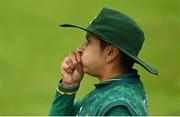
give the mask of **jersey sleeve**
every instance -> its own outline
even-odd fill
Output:
[[[114,107],[113,107],[106,112],[105,115],[106,116],[131,116],[131,115],[128,109],[124,106],[116,106]]]
[[[56,90],[53,101],[48,114],[50,116],[72,116],[76,115],[79,109],[82,104],[83,99],[74,104],[75,95],[77,94],[66,95],[68,94],[63,94],[63,95],[61,94],[57,91]],[[73,92],[78,90],[79,88],[79,86],[70,88],[64,88],[59,82],[58,89],[64,92]]]

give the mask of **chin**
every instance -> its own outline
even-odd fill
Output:
[[[83,72],[89,75],[90,75],[90,74],[87,68],[83,66]]]
[[[96,74],[90,72],[87,68],[83,67],[83,72],[91,76],[98,77]]]
[[[88,72],[87,68],[83,66],[83,72],[86,73]]]

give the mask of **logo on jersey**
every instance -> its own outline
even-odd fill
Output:
[[[147,112],[148,108],[147,99],[147,95],[144,97],[146,97],[142,102],[145,112]]]

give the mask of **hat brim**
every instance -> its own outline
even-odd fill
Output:
[[[158,71],[154,68],[150,66],[137,57],[133,55],[127,51],[120,47],[117,48],[120,48],[121,52],[122,51],[130,57],[136,62],[134,63],[137,63],[147,70],[149,72],[155,75],[158,75]],[[64,27],[69,27],[78,28],[88,32],[94,33],[98,36],[102,37],[102,39],[115,45],[117,44],[115,44],[111,41],[109,40],[111,39],[108,39],[102,35],[101,34],[97,34],[97,33],[92,31],[85,28],[83,28],[79,26],[71,24],[63,24],[59,26]]]

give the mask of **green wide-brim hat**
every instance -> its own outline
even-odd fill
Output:
[[[112,44],[118,48],[123,52],[128,55],[131,59],[133,59],[135,63],[137,63],[147,70],[149,72],[153,74],[158,75],[158,71],[154,68],[150,66],[138,58],[139,51],[141,50],[144,40],[144,35],[143,31],[139,25],[132,19],[126,15],[118,11],[111,9],[107,8],[103,8],[99,15],[93,19],[93,20],[86,29],[80,26],[72,24],[63,24],[59,26],[64,27],[72,27],[82,29],[82,30],[96,34],[101,39]]]

